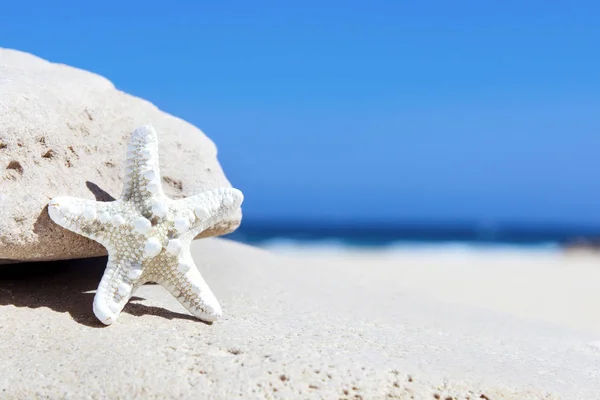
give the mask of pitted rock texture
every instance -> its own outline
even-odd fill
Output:
[[[231,186],[218,162],[216,146],[202,131],[187,122],[161,111],[151,103],[118,90],[107,79],[92,73],[65,65],[52,63],[27,53],[0,48],[0,262],[57,260],[91,257],[105,255],[106,251],[100,244],[59,227],[50,220],[46,206],[53,197],[65,195],[100,201],[108,201],[119,197],[123,184],[128,139],[132,131],[145,124],[152,124],[161,134],[159,152],[163,186],[166,195],[174,199],[184,198],[208,189]],[[221,235],[234,231],[241,223],[241,211],[203,233],[201,237]]]

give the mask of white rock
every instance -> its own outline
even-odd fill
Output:
[[[6,179],[2,180],[0,191],[1,202],[0,209],[0,260],[47,260],[94,257],[107,254],[103,246],[82,236],[57,228],[44,211],[48,199],[63,195],[94,200],[110,201],[120,196],[124,174],[127,145],[131,131],[150,122],[160,134],[161,177],[169,178],[173,185],[164,185],[165,194],[173,198],[181,198],[193,195],[207,189],[230,186],[217,160],[215,145],[200,130],[188,123],[161,111],[151,103],[118,90],[106,79],[96,74],[61,64],[62,60],[55,64],[26,53],[12,50],[0,49],[0,78],[11,82],[0,89],[0,165]],[[202,237],[231,232],[239,225],[242,213],[238,213],[204,233]]]
[[[226,192],[224,196],[225,202],[224,200],[224,205],[230,205],[234,203],[234,199],[230,192]]]

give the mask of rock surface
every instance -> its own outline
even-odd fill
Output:
[[[159,134],[160,165],[163,185],[167,195],[173,198],[187,197],[203,189],[222,186],[231,187],[216,158],[216,146],[199,129],[184,121],[161,111],[151,103],[119,91],[105,78],[89,72],[63,65],[52,63],[26,53],[0,48],[0,257],[5,263],[14,260],[51,260],[89,257],[107,254],[101,245],[56,226],[49,218],[45,206],[51,198],[61,195],[103,200],[119,197],[121,191],[127,140],[134,129],[145,124],[152,124]],[[241,221],[241,212],[224,223],[205,232],[202,236],[221,235],[235,230]]]
[[[41,264],[0,268],[0,391],[2,399],[37,398],[254,399],[434,399],[451,400],[510,399],[594,399],[600,389],[600,354],[593,334],[579,333],[564,327],[464,304],[453,304],[451,299],[436,300],[403,286],[402,275],[411,274],[409,265],[373,265],[368,262],[339,265],[331,262],[274,256],[264,251],[220,239],[197,240],[192,247],[193,258],[223,306],[224,318],[209,326],[194,319],[160,285],[143,286],[115,324],[105,329],[93,316],[91,303],[107,259],[93,259]],[[481,257],[478,267],[500,273],[508,264],[487,265],[493,257]],[[481,276],[472,277],[458,270],[457,280],[468,281],[475,287],[483,283]],[[532,297],[549,290],[542,278],[529,288]],[[505,278],[506,296],[514,296],[509,286],[514,279]],[[555,297],[568,298],[568,292],[554,292]],[[531,259],[522,268],[540,263]]]

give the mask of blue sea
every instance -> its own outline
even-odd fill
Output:
[[[275,248],[288,248],[309,247],[313,248],[360,249],[446,248],[479,249],[508,249],[558,251],[570,246],[588,246],[600,243],[600,229],[585,227],[514,226],[494,227],[477,224],[444,225],[424,224],[401,224],[390,226],[348,225],[339,224],[331,225],[320,225],[312,223],[243,223],[239,229],[226,237],[233,240],[260,247]]]

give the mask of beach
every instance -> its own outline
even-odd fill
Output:
[[[369,279],[375,287],[390,279],[402,291],[448,303],[460,304],[508,314],[521,318],[541,321],[572,329],[600,335],[600,318],[594,318],[599,300],[596,289],[600,287],[600,256],[588,253],[569,254],[557,248],[543,249],[531,249],[515,247],[494,248],[442,245],[438,246],[393,248],[387,249],[360,249],[340,247],[311,247],[283,248],[273,247],[271,251],[293,257],[307,263],[319,263],[334,268],[355,271],[358,280]]]
[[[269,2],[128,2],[95,4],[56,2],[47,7],[14,1],[3,4],[0,22],[0,168],[0,399],[136,399],[501,400],[600,400],[600,186],[596,184],[600,167],[599,26],[592,2],[578,8],[562,2]]]
[[[158,285],[144,285],[128,305],[116,324],[103,328],[91,312],[92,297],[106,262],[104,258],[65,262],[3,266],[0,288],[0,387],[4,398],[36,397],[41,398],[191,398],[228,399],[232,398],[397,399],[594,399],[600,387],[600,329],[594,312],[599,276],[596,257],[564,255],[556,252],[483,251],[447,249],[372,251],[312,249],[259,249],[222,239],[197,240],[191,247],[196,264],[222,304],[224,317],[210,326],[190,317],[180,304]]]

